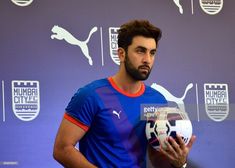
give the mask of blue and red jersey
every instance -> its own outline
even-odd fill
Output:
[[[143,83],[138,93],[134,94],[130,94],[126,93],[117,87],[112,78],[107,78],[105,79],[97,80],[79,89],[72,98],[66,109],[65,118],[83,129],[87,132],[79,142],[79,150],[90,162],[99,167],[105,168],[106,167],[124,167],[128,168],[141,167],[146,167],[146,160],[147,140],[145,134],[145,121],[141,119],[141,104],[166,104],[166,99],[160,93]]]

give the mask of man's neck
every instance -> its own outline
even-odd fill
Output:
[[[118,73],[113,76],[112,77],[113,80],[118,87],[119,88],[125,92],[130,94],[134,94],[139,92],[141,88],[142,84],[142,81],[137,81],[132,78],[126,74],[125,74]]]

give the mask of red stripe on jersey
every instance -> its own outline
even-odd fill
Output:
[[[88,131],[89,127],[81,122],[75,119],[71,116],[69,114],[65,113],[64,116],[64,118],[76,125],[83,129],[84,131]]]
[[[124,95],[125,95],[129,97],[137,97],[143,94],[145,90],[145,86],[143,82],[141,83],[141,87],[139,91],[138,92],[133,94],[129,93],[126,92],[117,86],[117,85],[112,78],[113,77],[109,77],[108,80],[114,89],[123,94]]]

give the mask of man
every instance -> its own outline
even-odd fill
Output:
[[[161,30],[145,20],[135,20],[122,25],[118,33],[118,55],[120,59],[120,67],[118,72],[113,76],[103,79],[95,81],[78,90],[73,97],[68,105],[63,119],[56,137],[54,148],[54,158],[64,166],[73,168],[114,167],[124,167],[128,168],[139,167],[146,167],[146,153],[148,145],[145,134],[145,121],[140,121],[140,108],[141,104],[167,104],[165,98],[158,92],[143,83],[148,77],[153,66],[157,49],[158,42],[161,37]],[[179,144],[172,138],[165,142],[167,146],[166,150],[157,151],[149,148],[150,159],[156,167],[182,167],[186,162],[186,158],[195,138],[194,136],[187,147],[178,135]],[[74,147],[79,141],[79,150]]]

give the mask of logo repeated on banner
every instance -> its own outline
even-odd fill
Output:
[[[176,97],[172,94],[166,89],[160,85],[159,85],[155,83],[154,82],[151,86],[151,87],[159,92],[165,97],[167,101],[173,102],[177,104],[179,109],[182,111],[185,111],[185,107],[184,100],[188,91],[193,87],[193,84],[192,83],[188,84],[182,97]]]
[[[69,32],[65,29],[57,25],[55,25],[51,30],[53,34],[51,35],[51,39],[64,40],[68,43],[72,45],[75,45],[81,48],[81,50],[86,58],[87,58],[90,65],[93,65],[93,61],[89,53],[88,43],[90,39],[91,35],[97,31],[97,27],[93,27],[90,32],[86,40],[84,41],[79,40],[76,38]]]
[[[223,0],[199,0],[200,6],[202,10],[206,13],[210,15],[214,15],[219,13],[221,10],[223,6]],[[183,14],[183,7],[180,2],[182,0],[173,0],[174,4],[177,6],[180,13]],[[194,13],[194,0],[191,0],[191,11],[193,15]]]
[[[11,0],[15,5],[24,7],[25,6],[29,6],[33,1],[34,0]]]
[[[117,32],[119,29],[119,27],[110,27],[109,30],[109,41],[110,55],[111,57],[115,64],[116,63],[118,65],[120,65],[120,61],[117,53],[118,45],[117,40],[118,42],[118,32]]]
[[[219,13],[221,10],[223,6],[223,0],[198,0],[200,1],[200,5],[203,11],[208,14],[210,15],[214,15]]]
[[[23,121],[30,121],[34,119],[38,116],[40,109],[40,98],[39,81],[29,81],[19,80],[16,80],[12,81],[12,108],[14,113],[16,117]]]
[[[227,117],[229,113],[229,104],[228,89],[228,85],[226,84],[219,84],[207,83],[209,84],[204,84],[204,92],[205,104],[205,108],[206,112],[209,117],[210,118],[215,121],[222,121],[227,118]]]
[[[30,121],[34,119],[38,116],[40,109],[40,98],[39,81],[21,80],[12,80],[12,108],[14,113],[17,118],[23,121]],[[226,119],[229,113],[229,97],[228,86],[227,84],[209,83],[204,83],[204,93],[205,111],[210,119],[217,122],[222,121]],[[178,108],[183,111],[186,111],[185,105],[184,101],[188,92],[194,87],[193,83],[189,83],[186,87],[184,92],[181,97],[176,97],[165,88],[158,84],[154,83],[150,86],[154,89],[158,91],[165,97],[168,102],[172,102],[177,104]],[[114,110],[113,114],[120,117],[120,111],[118,112]],[[3,112],[4,117],[3,121],[5,121],[5,109]],[[2,80],[2,88],[4,88],[4,83]],[[4,102],[4,95],[1,96]],[[196,86],[196,92],[198,92],[197,89],[197,83]],[[4,93],[4,90],[1,91]]]
[[[179,12],[182,14],[183,14],[183,10],[182,6],[179,1],[181,0],[173,0],[173,1],[178,8],[179,8]]]

